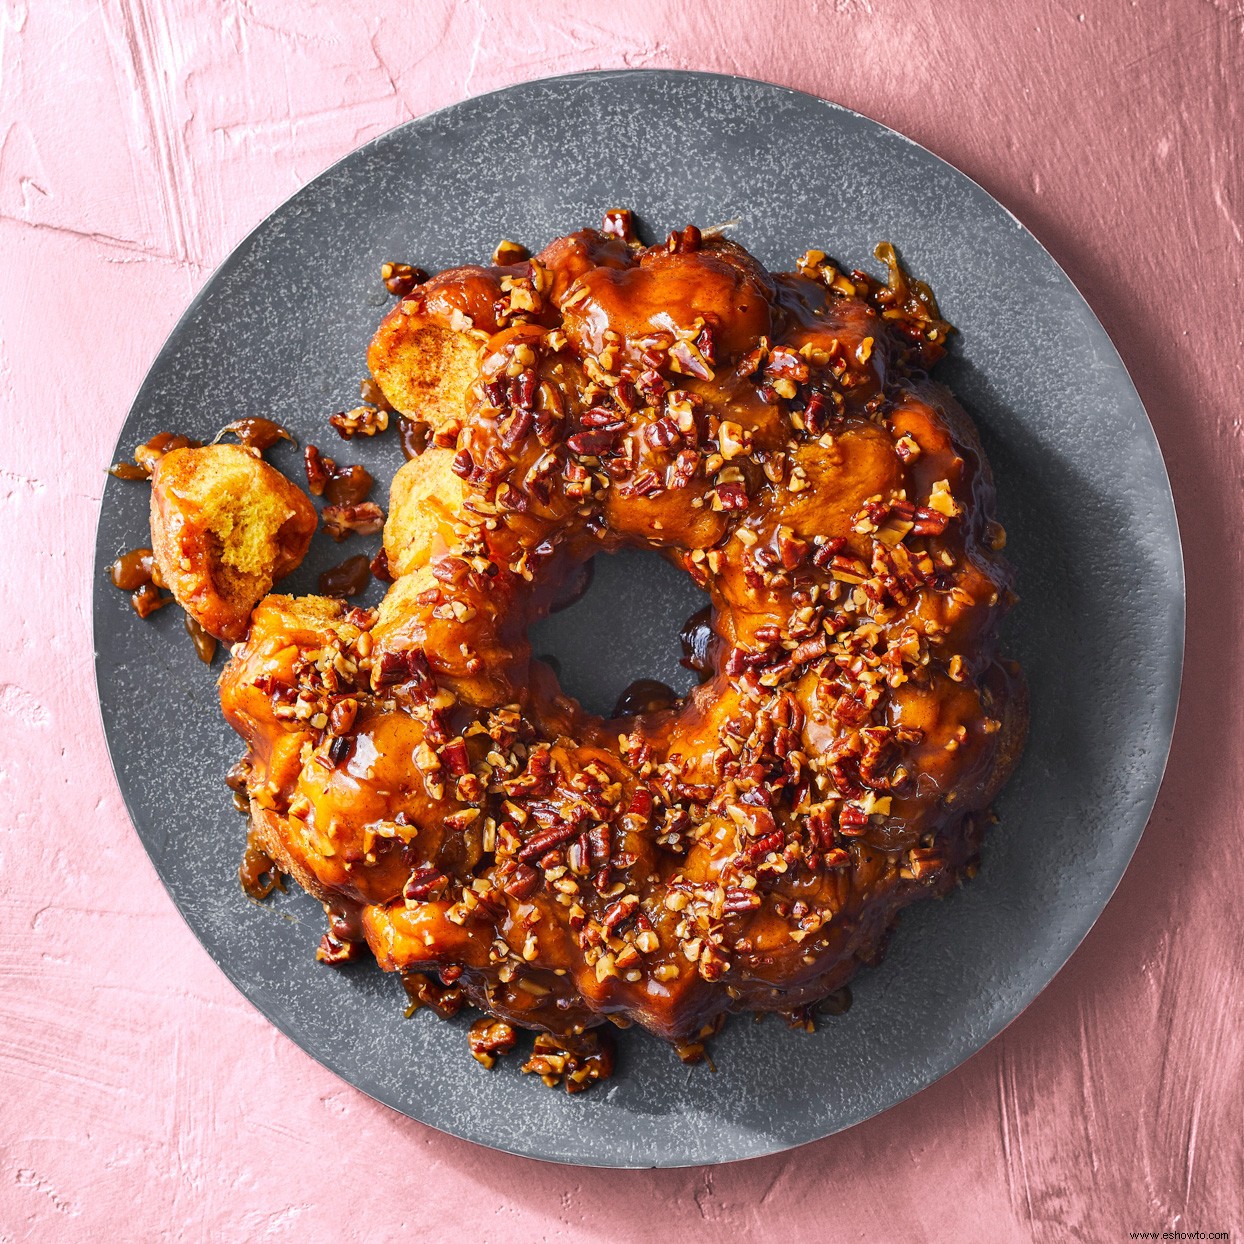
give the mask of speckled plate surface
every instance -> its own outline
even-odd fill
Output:
[[[186,312],[146,378],[119,441],[119,457],[164,428],[209,439],[229,419],[259,412],[284,422],[303,442],[336,443],[324,419],[355,395],[369,337],[389,301],[376,276],[381,260],[398,257],[431,269],[486,258],[502,235],[537,246],[618,206],[634,207],[652,237],[684,224],[739,220],[731,234],[775,270],[815,244],[850,266],[870,266],[876,240],[894,240],[912,271],[929,280],[960,335],[939,373],[976,418],[994,470],[1022,600],[1008,627],[1007,650],[1024,664],[1032,689],[1031,737],[1024,760],[1001,800],[978,878],[945,900],[909,909],[881,966],[856,978],[854,1007],[810,1035],[737,1019],[714,1044],[717,1071],[684,1068],[665,1046],[635,1030],[621,1035],[617,1078],[574,1099],[519,1074],[516,1058],[487,1073],[466,1052],[467,1015],[447,1025],[425,1011],[404,1021],[401,985],[370,964],[330,971],[313,961],[324,918],[317,904],[296,888],[261,905],[242,896],[236,872],[245,833],[222,780],[241,747],[219,714],[212,671],[199,664],[174,608],[141,623],[104,576],[117,553],[146,541],[147,487],[109,480],[99,524],[94,609],[99,697],[116,773],[135,825],[172,897],[204,946],[251,1002],[304,1049],[365,1092],[426,1123],[488,1146],[560,1162],[630,1167],[711,1163],[762,1155],[825,1136],[896,1104],[964,1061],[1013,1019],[1046,985],[1093,924],[1129,861],[1156,796],[1174,722],[1182,658],[1184,596],[1178,531],[1163,463],[1145,412],[1112,344],[1068,278],[1020,223],[973,182],[903,136],[827,102],[766,84],[717,76],[643,71],[584,75],[516,86],[409,123],[351,154],[279,208],[236,249]],[[566,687],[601,709],[635,676],[688,684],[677,664],[677,628],[703,597],[655,555],[598,557],[596,582],[584,600],[534,631],[536,651],[557,656]],[[394,435],[353,443],[338,456],[367,464],[384,488],[402,458]],[[321,537],[288,590],[313,591],[317,572],[349,553]],[[281,444],[272,460],[298,479],[298,451]]]

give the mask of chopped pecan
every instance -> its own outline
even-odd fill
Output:
[[[144,619],[173,600],[172,596],[161,592],[151,581],[142,585],[132,593],[131,598],[132,607],[139,616]]]
[[[502,239],[497,245],[493,252],[492,263],[498,266],[511,266],[521,263],[530,257],[530,251],[521,244],[508,239]]]
[[[363,405],[347,411],[338,412],[330,417],[329,421],[342,439],[352,439],[355,435],[372,436],[387,429],[389,421],[389,412],[369,406]]]
[[[325,531],[335,540],[341,542],[353,534],[371,535],[380,531],[384,524],[384,513],[375,502],[364,502],[359,504],[326,506],[321,513]]]
[[[411,1015],[424,1006],[431,1007],[442,1019],[450,1019],[461,1010],[466,1000],[461,986],[456,984],[441,984],[433,981],[427,974],[419,972],[404,972],[401,980],[411,1002],[406,1015]],[[450,974],[447,969],[441,979]]]
[[[517,1030],[506,1021],[491,1015],[486,1015],[472,1023],[468,1031],[468,1043],[472,1056],[486,1068],[491,1069],[499,1058],[512,1051],[517,1042]]]
[[[362,957],[363,947],[357,942],[340,940],[330,932],[326,932],[322,937],[316,952],[317,961],[332,966],[338,966],[345,963],[356,961]]]
[[[841,810],[839,816],[839,830],[844,836],[857,837],[864,833],[869,823],[869,818],[861,809],[847,804]]]
[[[469,773],[471,767],[469,754],[464,739],[458,737],[445,744],[440,750],[441,761],[448,772],[455,776],[461,776]]]
[[[501,889],[517,901],[525,901],[538,891],[544,880],[542,873],[528,864],[519,862]]]
[[[304,464],[308,485],[308,489],[313,496],[322,496],[328,482],[336,468],[335,460],[322,455],[318,447],[313,444],[307,444],[304,449]]]
[[[612,209],[604,213],[602,224],[602,232],[616,237],[629,244],[637,241],[633,214],[630,209]]]
[[[596,1031],[590,1031],[577,1035],[558,1036],[542,1032],[536,1036],[532,1057],[521,1067],[522,1072],[537,1074],[548,1087],[563,1085],[568,1093],[577,1093],[590,1087],[592,1083],[609,1078],[614,1071],[614,1051],[606,1036]]]
[[[580,833],[579,823],[563,823],[537,833],[527,842],[519,852],[519,860],[525,863],[538,859],[551,850],[568,842]]]
[[[567,445],[576,454],[584,456],[600,456],[613,452],[617,449],[621,433],[616,429],[601,428],[578,432],[567,439]]]
[[[403,263],[392,261],[387,261],[381,265],[381,278],[388,293],[395,297],[403,297],[411,293],[415,287],[429,280],[429,275],[425,270]]]
[[[944,534],[949,523],[949,516],[945,514],[927,507],[917,507],[914,511],[914,518],[912,530],[913,534],[919,536],[938,536]]]
[[[700,249],[702,242],[702,235],[700,229],[694,225],[688,225],[684,229],[671,232],[667,239],[667,249],[674,253],[692,253]]]
[[[447,877],[435,866],[427,866],[415,870],[409,877],[402,890],[403,899],[410,903],[421,902],[443,890],[448,883]]]
[[[370,571],[373,577],[382,582],[391,583],[395,581],[395,577],[390,567],[386,549],[382,546],[370,563]]]

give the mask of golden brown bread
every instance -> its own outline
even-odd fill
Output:
[[[453,534],[454,524],[470,521],[470,514],[464,510],[465,490],[462,480],[451,470],[455,451],[432,447],[404,464],[395,475],[391,486],[389,514],[384,533],[384,545],[391,573],[401,576],[420,566],[427,566],[434,556],[446,552],[459,542]]]
[[[318,521],[315,509],[303,493],[255,451],[231,443],[171,450],[160,459],[153,470],[150,520],[153,550],[163,581],[183,608],[210,634],[232,643],[245,637],[252,609],[274,584],[301,564]]]
[[[427,973],[496,1016],[556,1033],[632,1020],[679,1044],[692,1043],[736,1010],[803,1012],[877,958],[899,909],[921,896],[945,892],[972,865],[991,802],[1021,752],[1027,718],[1021,675],[997,656],[997,629],[1013,600],[988,469],[968,416],[922,372],[941,355],[947,330],[929,296],[893,266],[885,286],[808,254],[796,273],[771,276],[741,248],[687,229],[648,251],[588,230],[558,240],[527,264],[448,270],[404,298],[379,328],[369,358],[388,400],[438,428],[442,440],[395,477],[384,546],[396,580],[378,611],[268,597],[221,682],[222,708],[249,746],[247,786],[256,833],[269,855],[328,907],[327,958],[358,946],[428,989]],[[713,631],[703,685],[675,704],[605,722],[562,694],[552,670],[532,658],[526,631],[590,557],[626,545],[656,550],[683,567],[710,595]]]

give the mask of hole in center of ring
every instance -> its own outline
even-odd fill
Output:
[[[689,618],[708,604],[708,597],[688,575],[651,550],[625,549],[613,554],[599,553],[592,562],[594,572],[587,591],[574,603],[530,628],[532,655],[554,666],[563,691],[576,699],[590,712],[610,717],[623,693],[640,680],[653,680],[671,687],[681,697],[700,681],[695,673],[679,663],[684,653],[678,636]]]

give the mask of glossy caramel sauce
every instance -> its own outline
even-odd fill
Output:
[[[683,654],[680,663],[700,676],[702,681],[710,676],[715,665],[714,647],[716,643],[716,635],[712,627],[712,605],[701,608],[690,616],[682,628],[679,638]]]
[[[332,505],[357,505],[366,499],[372,487],[373,479],[369,472],[361,465],[337,466],[328,478],[324,490],[325,499]]]
[[[184,626],[193,643],[197,655],[201,662],[209,664],[213,661],[218,644],[217,639],[205,630],[190,613],[184,613]]]
[[[144,620],[174,599],[160,590],[163,586],[152,549],[143,547],[134,549],[118,557],[108,568],[108,575],[113,586],[130,594],[131,607]]]
[[[322,595],[334,597],[350,597],[358,595],[365,591],[371,578],[371,560],[367,554],[359,554],[349,558],[319,575],[318,582],[319,589]]]
[[[150,479],[152,470],[162,456],[174,449],[200,446],[201,442],[181,435],[168,432],[159,432],[136,449],[133,463],[123,461],[113,464],[108,472],[116,478],[128,481],[144,481]]]
[[[645,678],[635,680],[625,688],[618,698],[611,716],[618,718],[648,714],[670,708],[677,704],[680,698],[674,689],[659,681]]]
[[[144,547],[134,549],[118,557],[109,568],[109,576],[113,586],[123,591],[132,592],[145,585],[153,582],[155,567],[153,550]]]
[[[217,441],[227,434],[233,434],[241,444],[263,452],[281,440],[293,442],[294,438],[284,427],[274,421],[261,416],[250,416],[232,422],[222,429]]]
[[[222,709],[249,747],[246,783],[256,843],[310,892],[356,921],[337,941],[361,941],[425,1003],[466,1000],[507,1023],[571,1035],[600,1024],[637,1022],[695,1057],[729,1011],[781,1011],[803,1025],[814,1003],[845,1007],[844,985],[861,963],[874,961],[900,908],[951,886],[976,856],[987,809],[1021,749],[1027,717],[1019,671],[997,658],[997,627],[1013,601],[988,468],[971,422],[947,391],[926,378],[950,332],[928,291],[891,262],[884,283],[808,252],[794,273],[770,274],[742,248],[689,227],[644,250],[624,213],[613,213],[606,234],[588,229],[557,240],[532,259],[448,270],[418,285],[394,275],[405,295],[379,328],[368,359],[377,383],[404,418],[429,421],[430,441],[395,480],[384,561],[395,581],[378,612],[326,600],[267,597],[221,681]],[[710,612],[689,621],[682,648],[704,683],[682,701],[658,686],[633,690],[608,722],[585,713],[531,654],[526,628],[575,587],[593,556],[627,545],[659,551],[709,593]],[[540,1075],[571,1067],[587,1081],[594,1051],[557,1055],[551,1043]]]
[[[418,457],[427,447],[430,431],[429,425],[422,421],[400,416],[398,420],[399,439],[404,457],[408,460]]]

